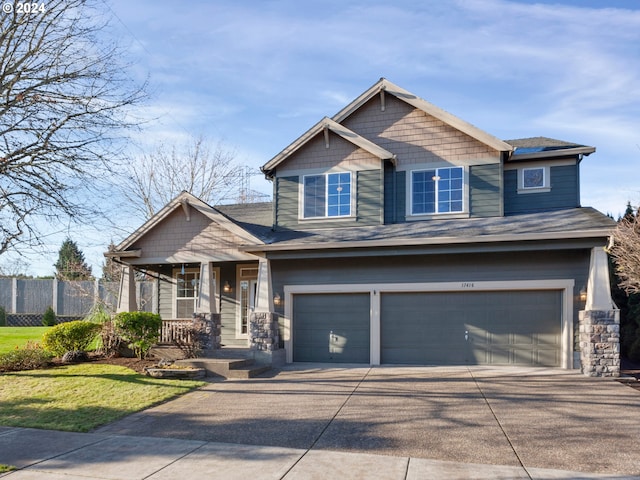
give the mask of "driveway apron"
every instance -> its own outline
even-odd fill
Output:
[[[239,381],[215,381],[192,393],[98,429],[95,433],[175,438],[204,441],[330,451],[356,452],[471,464],[501,465],[529,469],[546,468],[607,474],[640,475],[640,421],[640,392],[612,380],[590,379],[576,372],[557,369],[458,367],[346,367],[297,364],[285,368],[270,377]]]

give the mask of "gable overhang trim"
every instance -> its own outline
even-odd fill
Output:
[[[544,159],[565,157],[588,156],[596,151],[596,147],[584,146],[580,146],[580,147],[561,149],[538,152],[518,154],[517,148],[513,153],[509,159],[508,162],[527,161],[539,159]]]
[[[263,166],[260,170],[268,177],[272,177],[274,169],[281,163],[299,150],[312,139],[323,131],[327,129],[354,145],[372,154],[381,160],[392,160],[395,164],[396,155],[379,146],[347,128],[341,125],[328,117],[324,117],[291,144]]]
[[[291,144],[274,157],[261,168],[262,172],[269,178],[273,177],[273,172],[278,165],[299,149],[323,129],[328,119],[333,122],[354,135],[358,135],[339,124],[372,98],[382,92],[390,94],[412,106],[464,133],[478,141],[508,156],[515,150],[513,146],[436,106],[383,78],[382,78],[336,114],[330,119],[326,116]],[[382,148],[363,138],[377,149]],[[388,159],[396,160],[394,156]],[[353,143],[349,138],[345,138]],[[385,160],[389,158],[381,158]]]
[[[131,246],[159,224],[170,214],[175,210],[180,208],[188,211],[188,207],[192,207],[223,228],[236,235],[241,238],[244,242],[255,244],[260,244],[264,242],[257,237],[251,234],[241,227],[237,225],[215,209],[193,195],[185,191],[183,191],[151,218],[144,223],[117,246],[113,252],[107,252],[111,256],[115,257],[124,255]]]
[[[299,243],[251,245],[240,246],[239,250],[251,253],[315,250],[395,247],[404,247],[427,246],[461,244],[505,243],[510,242],[537,241],[569,240],[578,239],[606,239],[611,235],[612,229],[606,228],[597,229],[537,233],[486,235],[470,237],[441,237],[403,238],[372,240],[329,242]]]
[[[515,148],[507,143],[469,123],[427,101],[396,85],[383,77],[371,87],[352,102],[331,118],[339,124],[382,90],[386,93],[390,94],[412,106],[434,117],[494,149],[503,152],[512,152]]]

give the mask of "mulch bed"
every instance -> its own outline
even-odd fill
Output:
[[[129,368],[141,374],[145,375],[144,368],[147,367],[152,367],[158,363],[158,360],[153,358],[145,359],[122,357],[118,357],[90,356],[90,361],[95,363],[116,365]]]

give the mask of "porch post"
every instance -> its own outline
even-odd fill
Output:
[[[272,290],[270,265],[269,260],[265,258],[259,259],[255,306],[254,312],[272,312],[274,311]]]
[[[218,313],[218,303],[216,299],[216,280],[213,271],[213,266],[211,262],[202,262],[200,269],[200,281],[196,309],[196,313]]]
[[[581,366],[581,370],[585,375],[603,377],[618,377],[620,373],[620,327],[619,310],[611,298],[608,258],[604,248],[592,248],[587,289],[587,297],[584,310],[579,312],[579,331]]]
[[[278,316],[274,311],[271,277],[270,263],[268,259],[264,258],[260,258],[258,268],[257,288],[254,311],[250,314],[249,337],[249,346],[255,353],[256,362],[277,365],[284,363],[283,356],[279,353],[285,353],[279,349],[279,333]]]
[[[121,277],[118,300],[117,313],[124,312],[138,311],[136,295],[136,290],[135,273],[133,268],[129,266],[123,266],[121,272]]]
[[[214,277],[213,264],[210,262],[202,262],[200,268],[200,280],[196,305],[196,310],[193,314],[193,319],[195,323],[200,325],[199,332],[202,349],[201,355],[207,356],[214,350],[221,348],[221,316],[218,310],[218,302],[216,296],[216,278]]]

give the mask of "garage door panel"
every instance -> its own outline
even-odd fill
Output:
[[[489,292],[435,292],[383,293],[381,297],[381,363],[434,364],[487,364],[559,366],[561,361],[561,291],[493,291]]]
[[[299,362],[370,363],[370,295],[364,294],[297,294],[293,296],[293,360]]]

